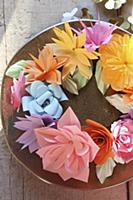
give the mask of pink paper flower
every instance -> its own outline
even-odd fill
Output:
[[[25,80],[24,73],[22,70],[19,75],[18,80],[14,78],[13,81],[13,86],[11,86],[11,104],[13,104],[13,108],[15,109],[19,109],[21,104],[21,100],[22,96],[24,96],[26,92],[25,91]]]
[[[41,148],[37,151],[37,153],[42,159],[43,165],[43,169],[46,170],[56,173],[57,173],[61,176],[63,180],[67,180],[71,178],[73,178],[86,182],[88,181],[89,173],[89,162],[93,161],[99,149],[99,148],[93,141],[86,131],[81,131],[81,127],[80,123],[78,119],[70,107],[67,110],[58,121],[57,124],[57,129],[49,128],[40,128],[35,130],[37,139],[39,144]]]
[[[56,121],[54,121],[52,117],[48,115],[44,114],[45,115],[33,115],[31,116],[25,115],[25,117],[18,117],[19,120],[21,120],[14,123],[14,127],[20,130],[24,131],[24,133],[18,138],[16,142],[17,142],[23,145],[21,149],[28,147],[30,152],[31,153],[39,149],[39,143],[38,145],[34,130],[36,128],[44,127],[47,126],[52,127],[56,127]]]
[[[124,163],[127,163],[133,160],[133,119],[129,118],[124,118],[115,122],[111,125],[111,129],[113,136],[113,149],[117,157],[122,159]]]
[[[105,44],[106,44],[110,41],[112,37],[112,33],[116,28],[116,26],[106,22],[101,22],[103,21],[98,20],[98,22],[96,22],[94,26],[92,23],[92,27],[87,27],[81,20],[81,25],[82,25],[84,29],[81,31],[77,31],[74,29],[73,29],[78,35],[82,33],[81,32],[85,31],[86,33],[86,41],[84,47],[89,51],[93,51],[100,47],[100,45]]]

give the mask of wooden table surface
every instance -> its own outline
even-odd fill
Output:
[[[10,60],[17,50],[36,34],[44,29],[50,25],[52,25],[60,21],[63,12],[68,11],[76,6],[80,9],[84,7],[88,7],[91,10],[94,17],[97,18],[97,13],[96,8],[92,0],[26,0],[0,0],[0,84],[3,74],[4,70],[6,66]],[[133,200],[133,181],[129,182],[113,188],[100,191],[82,191],[63,188],[55,185],[48,185],[42,182],[36,178],[28,172],[21,166],[14,159],[9,152],[4,140],[3,133],[1,130],[0,135],[0,200],[71,200],[98,200]],[[133,6],[133,0],[128,0],[129,4],[124,7],[123,12],[126,15],[132,12]],[[108,12],[104,10],[101,5],[99,10],[101,17],[101,19],[105,20],[109,17]],[[115,12],[111,12],[112,17]],[[80,11],[78,14],[81,15]]]

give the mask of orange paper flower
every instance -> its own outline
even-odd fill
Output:
[[[112,38],[111,42],[106,45],[102,45],[100,48],[101,58],[103,69],[102,73],[103,81],[106,83],[111,85],[114,90],[119,91],[123,90],[125,88],[132,88],[133,86],[133,35],[131,36],[130,36],[126,34],[122,36],[123,35],[114,34]]]
[[[44,47],[39,53],[39,57],[37,58],[32,55],[31,56],[34,62],[30,65],[26,65],[25,70],[28,74],[27,81],[30,82],[34,81],[35,80],[39,80],[46,81],[49,83],[54,83],[61,84],[61,73],[58,69],[64,65],[67,62],[68,58],[69,57],[61,56],[54,57],[53,55],[53,51],[52,49],[48,47]]]
[[[98,145],[100,149],[95,158],[94,162],[97,164],[102,164],[106,162],[108,158],[113,156],[112,147],[112,143],[113,139],[112,135],[107,128],[106,128],[102,125],[92,120],[87,119],[86,122],[87,125],[82,127],[83,130],[87,132],[88,132],[88,133],[92,138],[94,142]]]
[[[69,74],[73,74],[76,68],[76,66],[81,74],[82,75],[87,78],[89,77],[89,69],[90,63],[88,59],[97,59],[99,54],[98,53],[94,51],[92,52],[88,52],[87,49],[83,48],[81,47],[83,47],[86,40],[86,33],[84,32],[78,36],[74,35],[69,24],[67,23],[65,23],[65,31],[58,28],[54,28],[54,31],[58,39],[53,38],[53,41],[56,43],[46,44],[49,46],[52,48],[53,48],[55,55],[58,55],[69,56],[69,58],[68,62],[63,68],[62,74],[63,78],[66,78]]]

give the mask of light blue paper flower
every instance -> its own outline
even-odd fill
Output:
[[[38,115],[48,114],[52,116],[53,118],[58,119],[61,115],[63,113],[63,109],[59,102],[63,101],[68,100],[67,96],[64,93],[60,86],[56,84],[45,84],[44,82],[38,81],[34,81],[31,85],[26,88],[27,92],[32,96],[24,96],[22,99],[22,103],[23,111],[29,111],[31,115],[34,114],[40,114]]]

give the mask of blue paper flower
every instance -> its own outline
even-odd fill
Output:
[[[52,116],[53,118],[58,119],[61,115],[63,113],[63,109],[59,102],[63,101],[68,100],[67,96],[64,93],[60,86],[56,84],[49,84],[49,85],[43,82],[39,81],[34,81],[31,85],[26,88],[27,92],[32,96],[24,96],[22,99],[22,103],[23,111],[29,111],[31,115],[34,114],[40,114],[38,115],[48,114]]]

